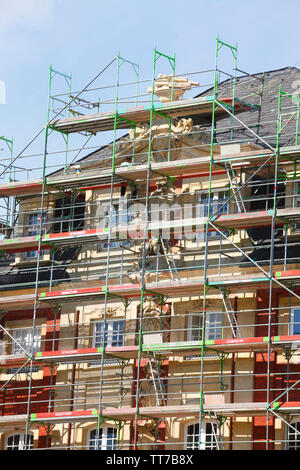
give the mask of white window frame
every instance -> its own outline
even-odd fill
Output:
[[[126,204],[126,209],[123,207],[126,197],[121,197],[121,195],[118,199],[114,199],[111,203],[110,200],[105,200],[101,201],[100,212],[100,217],[102,226],[107,228],[109,224],[109,218],[110,204],[112,204],[112,209],[111,223],[112,227],[126,227],[132,221],[133,217],[132,212],[131,214],[130,208],[132,204]],[[103,220],[107,221],[103,226]]]
[[[20,354],[24,352],[19,346],[19,344],[29,353],[31,352],[31,348],[33,337],[33,331],[32,327],[27,327],[29,328],[24,327],[24,328],[13,328],[11,334],[16,341],[12,341],[11,354]],[[33,352],[39,352],[41,349],[41,327],[35,327],[34,347]]]
[[[11,433],[5,436],[5,450],[23,450],[24,448],[25,442],[25,438],[26,434],[24,433],[20,434],[16,433]],[[18,445],[18,449],[12,449],[8,448],[8,441],[10,437],[15,437],[13,436],[18,436],[20,437]],[[31,433],[29,433],[29,435],[32,439],[32,442],[29,443],[29,445],[28,449],[32,449],[34,446],[34,435]]]
[[[217,426],[215,423],[203,422],[201,427],[200,440],[200,445],[199,450],[212,450],[217,449],[217,444],[215,441],[214,436],[212,433],[213,439],[211,443],[208,447],[206,443],[207,431],[207,426],[212,424],[215,428],[215,432],[217,437],[218,437],[218,431]],[[196,438],[197,440],[195,441],[195,436],[197,436],[194,432],[193,437],[193,442],[190,448],[188,445],[188,429],[189,427],[199,425],[199,421],[194,421],[196,422],[191,422],[186,424],[184,430],[184,449],[187,450],[198,450],[198,437]]]
[[[223,329],[222,320],[222,313],[214,310],[207,310],[206,313],[205,337],[205,340],[214,339],[222,339],[222,327]],[[203,312],[191,312],[188,317],[187,341],[202,341],[202,332],[201,334],[202,326],[202,322]],[[200,325],[198,333],[200,337],[196,339],[193,339],[193,331],[192,322],[193,317],[196,317],[200,319]],[[213,327],[209,325],[208,318],[213,315],[220,315],[220,320],[219,322],[215,322]],[[210,329],[214,329],[215,333],[213,338],[210,338]],[[220,325],[218,328],[218,323]]]
[[[220,204],[224,204],[225,200],[219,201],[219,194],[222,193],[228,193],[228,188],[213,188],[211,192],[211,204],[213,208],[217,205]],[[201,196],[206,194],[208,199],[208,190],[199,190],[201,191],[196,191],[196,204],[200,203],[200,207],[201,205],[204,209],[205,208],[205,204],[201,204]],[[221,214],[228,214],[229,212],[229,204],[227,199],[227,207],[225,211],[222,210]],[[203,214],[199,214],[200,218],[201,216],[205,217],[204,212]],[[208,208],[208,204],[207,202],[207,206]],[[229,195],[228,198],[229,200]]]
[[[113,320],[108,320],[106,321],[107,327],[107,336],[106,347],[110,347],[112,346],[113,336],[113,332],[114,332],[113,328],[113,324],[116,322],[123,322],[124,327],[121,335],[122,343],[123,344],[118,344],[117,348],[124,345],[125,322],[125,319],[115,319]],[[104,323],[103,319],[99,321],[95,321],[93,325],[93,338],[92,347],[100,347],[102,346],[102,342],[101,340],[101,345],[96,345],[97,331],[97,325],[100,323],[104,324]]]
[[[294,425],[297,425],[299,422],[299,433],[294,433],[294,432],[290,427],[286,425],[286,450],[300,450],[300,418],[296,418],[292,420],[290,424],[293,426],[298,427]],[[294,442],[292,445],[299,447],[296,449],[290,449],[289,446],[289,437],[292,432],[297,435],[299,435],[299,444],[298,442]]]
[[[102,429],[101,443],[101,447],[99,447],[99,450],[107,450],[108,433],[108,429],[113,429],[115,432],[115,436],[113,439],[113,449],[109,449],[112,450],[116,450],[117,446],[117,438],[118,434],[117,429],[115,426],[108,426],[108,425],[100,428],[100,432]],[[87,448],[89,451],[91,444],[91,436],[92,432],[96,432],[97,434],[97,428],[93,428],[88,431],[87,436]],[[96,443],[96,439],[95,437],[95,441]],[[96,450],[98,449],[93,449]]]
[[[208,202],[206,205],[201,203],[201,199],[202,195],[208,195],[208,190],[203,190],[199,191],[196,191],[196,217],[207,217],[207,214],[205,214],[205,207],[209,208],[208,207]],[[211,205],[214,209],[219,203],[223,205],[224,201],[219,202],[219,193],[228,193],[228,188],[214,188],[211,193]],[[220,238],[220,234],[216,231],[209,231],[208,235],[210,239]],[[196,237],[196,241],[200,242],[204,241],[205,235],[204,231],[200,233],[197,233]],[[229,203],[227,200],[227,205],[226,210],[222,210],[220,214],[229,214]],[[198,203],[200,208],[200,213],[198,213]]]
[[[40,218],[41,214],[37,211],[27,214],[26,235],[27,236],[34,236],[39,234],[39,230]],[[25,253],[25,257],[29,259],[36,258],[37,254],[37,250],[26,252]],[[31,221],[30,220],[32,216],[37,216],[36,223],[30,223]],[[40,257],[44,256],[44,250],[40,250]],[[44,234],[46,230],[42,229],[42,234]]]

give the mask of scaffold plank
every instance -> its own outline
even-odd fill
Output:
[[[267,411],[267,402],[251,402],[249,403],[224,403],[208,405],[204,403],[204,412],[215,412],[229,417],[250,416],[258,416],[265,415]],[[144,407],[139,407],[139,415],[145,419],[176,417],[199,416],[199,406],[192,404],[187,405]],[[96,408],[91,410],[81,410],[69,412],[36,413],[31,415],[31,422],[47,422],[51,423],[74,422],[87,421],[99,418],[99,412]],[[123,420],[131,420],[135,418],[136,408],[102,408],[101,416],[114,419]],[[287,412],[300,408],[300,402],[286,402],[280,406]]]
[[[203,291],[204,283],[204,279],[199,279],[195,281],[186,281],[182,280],[169,282],[163,281],[156,283],[146,283],[145,287],[146,291],[164,295],[168,297],[176,296],[201,295]],[[226,277],[210,276],[208,279],[208,285],[215,286],[230,286],[242,290],[250,286],[270,282],[267,276],[252,274],[253,275],[243,276],[239,275]],[[78,299],[82,296],[105,295],[105,286],[99,286],[99,287],[75,289],[61,291],[43,292],[39,294],[39,301],[49,301],[58,299],[62,300],[76,297]],[[140,296],[141,284],[125,284],[123,285],[115,285],[109,287],[109,293],[115,294],[121,297],[133,297]],[[295,270],[291,271],[284,271],[276,273],[275,277],[287,280],[296,279],[300,280],[300,270]]]
[[[263,416],[267,414],[267,402],[251,402],[249,403],[224,403],[209,405],[204,403],[204,413],[214,413],[221,414],[224,416],[231,417]],[[31,423],[46,423],[85,422],[97,420],[99,416],[99,410],[95,409],[83,410],[42,413],[32,413],[30,418]],[[187,405],[146,407],[139,408],[139,416],[145,419],[161,418],[199,416],[199,406],[192,404]],[[101,416],[122,421],[127,421],[135,418],[136,408],[102,408]],[[21,414],[19,415],[5,415],[0,417],[0,424],[1,428],[7,428],[25,424],[27,420],[27,414]],[[284,410],[285,413],[299,412],[300,408],[300,401],[289,402],[275,402],[271,408]]]
[[[63,350],[46,351],[34,353],[34,365],[41,365],[46,362],[67,363],[83,362],[100,360],[102,356],[103,348],[99,347],[97,348],[87,348]],[[264,351],[268,349],[268,337],[248,337],[244,338],[233,338],[214,340],[205,340],[204,347],[210,350],[229,352],[236,352],[243,351],[247,352],[256,351]],[[145,344],[141,347],[143,353],[155,351],[161,355],[170,356],[198,355],[202,348],[202,341],[183,341],[154,344]],[[105,349],[105,355],[122,359],[133,359],[138,357],[138,346],[134,345],[132,346],[107,347]],[[293,344],[298,347],[300,340],[300,335],[281,335],[271,337],[271,344],[272,350],[278,351],[287,345]],[[26,354],[16,354],[14,355],[4,355],[0,356],[0,367],[3,368],[17,367],[23,365],[27,358]]]
[[[153,162],[151,165],[151,180],[158,180],[164,177],[188,176],[202,172],[209,171],[210,163],[210,156],[204,156],[182,160],[177,160],[166,162]],[[85,185],[87,186],[99,184],[104,181],[109,182],[112,174],[111,168],[103,169],[99,168],[96,172],[94,170],[77,173],[75,172],[70,174],[46,178],[45,189],[55,191],[55,188],[66,189],[75,187],[79,189]],[[213,155],[213,164],[222,165],[226,163],[231,163],[236,169],[242,167],[252,167],[263,163],[264,160],[272,155],[271,151],[267,149],[260,149],[236,154],[224,155],[217,153]],[[28,181],[5,183],[0,184],[0,196],[24,196],[34,194],[38,194],[42,192],[43,182],[42,178]],[[146,164],[136,164],[115,168],[115,175],[120,178],[124,178],[124,184],[127,180],[138,181],[143,181],[147,175],[148,167]],[[280,154],[280,163],[290,163],[289,156],[296,158],[300,157],[300,149],[298,145],[295,147],[282,147]],[[269,164],[274,163],[274,159],[270,159]]]
[[[202,295],[204,286],[204,279],[199,279],[192,281],[182,279],[177,281],[163,281],[145,284],[146,295],[152,295],[159,294],[167,297],[182,297]],[[104,285],[74,289],[65,289],[60,291],[42,292],[38,293],[38,307],[44,302],[66,302],[76,300],[76,302],[87,301],[96,299],[100,301],[104,299],[105,289]],[[235,291],[246,291],[259,285],[270,283],[269,277],[259,273],[255,274],[226,276],[209,276],[208,281],[208,285],[213,287],[220,286],[233,287]],[[20,309],[27,307],[32,307],[34,303],[34,294],[23,294],[17,295],[15,291],[11,296],[0,296],[0,305],[7,310]],[[121,298],[129,298],[140,297],[141,291],[141,284],[129,284],[113,285],[109,286],[108,293]],[[275,273],[275,278],[283,282],[298,284],[300,283],[300,270],[292,270],[288,271],[279,271]]]
[[[109,231],[107,227],[103,227],[83,230],[55,233],[50,233],[42,235],[41,244],[42,248],[46,249],[54,246],[73,245],[74,241],[78,244],[82,244],[99,240],[104,240],[108,237]],[[256,227],[267,226],[272,223],[272,210],[248,212],[233,214],[224,214],[212,218],[213,223],[223,228],[227,228],[244,229]],[[190,233],[189,230],[203,231],[207,221],[207,217],[194,217],[167,221],[161,220],[148,222],[148,231],[150,235],[160,230],[178,230],[185,227],[185,234]],[[0,251],[5,251],[11,253],[36,250],[39,244],[39,236],[26,236],[10,239],[6,239],[0,240]],[[112,239],[123,239],[129,232],[133,239],[139,239],[143,238],[144,224],[140,223],[137,225],[132,224],[116,226],[112,228],[110,235]],[[276,219],[276,226],[280,226],[295,221],[300,220],[300,207],[291,209],[278,209]]]
[[[35,357],[36,361],[54,361],[58,363],[69,362],[71,363],[80,361],[84,362],[92,360],[101,360],[103,353],[103,347],[98,347],[96,348],[86,348],[67,350],[48,351],[35,353]],[[136,358],[138,353],[138,346],[127,346],[111,347],[107,346],[105,349],[105,354],[108,356],[112,356],[118,358],[122,358],[127,359]]]
[[[50,126],[54,129],[63,133],[86,132],[96,133],[100,131],[113,130],[115,123],[115,113],[111,111],[89,115],[83,115],[65,119],[50,122]],[[184,116],[200,115],[203,117],[211,116],[213,110],[214,96],[205,96],[201,97],[156,104],[154,106],[154,110],[164,114],[166,117],[176,118]],[[122,109],[118,110],[118,114],[122,119],[118,123],[118,128],[123,129],[127,129],[131,127],[130,122],[138,123],[149,122],[151,110],[151,105],[145,105],[132,108]],[[235,98],[235,112],[239,112],[248,110],[253,106]],[[227,112],[220,106],[216,105],[215,114],[222,115]],[[223,98],[222,102],[228,105],[232,105],[232,98]]]
[[[99,347],[97,348],[87,348],[38,352],[34,353],[34,364],[37,365],[47,362],[66,363],[85,362],[93,360],[100,360],[102,356],[103,348]],[[229,352],[236,352],[243,351],[247,352],[256,351],[264,351],[268,349],[269,337],[247,337],[245,338],[233,338],[214,340],[205,340],[204,347],[210,350]],[[154,344],[145,344],[141,347],[143,353],[155,351],[161,355],[170,356],[185,356],[187,353],[191,355],[198,355],[202,347],[202,341],[182,341]],[[107,347],[105,349],[105,354],[116,358],[125,359],[133,359],[138,357],[138,345],[131,346]],[[278,351],[287,345],[293,344],[298,347],[300,340],[300,335],[281,335],[271,337],[271,344],[272,350]],[[0,367],[5,368],[21,366],[28,357],[24,354],[17,354],[13,355],[4,355],[0,356]]]

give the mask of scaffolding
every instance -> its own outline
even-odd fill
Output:
[[[154,49],[152,80],[140,80],[139,64],[116,55],[81,91],[71,91],[72,76],[50,68],[47,124],[15,158],[12,140],[2,137],[10,152],[0,176],[7,179],[0,186],[1,207],[0,244],[3,266],[12,266],[19,276],[8,275],[1,291],[0,426],[3,443],[13,428],[23,435],[22,448],[69,449],[271,449],[298,448],[299,435],[300,383],[298,362],[300,307],[300,258],[297,252],[300,215],[298,166],[300,151],[298,142],[300,97],[278,87],[277,116],[264,121],[262,108],[266,74],[249,75],[237,68],[237,48],[217,38],[215,69],[175,75],[175,57]],[[220,52],[228,51],[233,60],[233,74],[219,69]],[[116,70],[115,85],[97,84],[114,66]],[[44,138],[43,153],[24,154],[39,138]],[[127,67],[134,76],[131,82],[120,83],[121,67]],[[63,79],[68,91],[54,94],[54,78]],[[106,132],[112,143],[100,146],[97,137]],[[183,99],[182,94],[203,87],[198,96]],[[171,69],[166,75],[157,74],[162,61]],[[244,118],[250,113],[258,119],[253,125]],[[263,130],[272,124],[276,132],[267,135]],[[42,168],[33,168],[32,161],[42,160]],[[192,76],[205,82],[205,86],[188,79]],[[239,437],[239,429],[246,429],[247,438]],[[28,166],[37,178],[28,180]],[[63,150],[56,147],[63,138]],[[18,315],[24,323],[18,328]]]

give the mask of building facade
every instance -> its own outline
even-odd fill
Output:
[[[300,150],[298,143],[299,101],[294,85],[299,79],[299,69],[287,69],[251,75],[245,73],[220,81],[215,70],[213,87],[192,98],[183,98],[182,93],[199,84],[183,77],[155,75],[149,93],[149,104],[123,109],[117,92],[115,112],[75,113],[75,105],[85,107],[87,100],[70,94],[66,117],[50,118],[46,127],[46,142],[52,132],[90,136],[113,131],[113,142],[98,149],[47,176],[45,161],[51,155],[46,146],[44,154],[44,178],[26,181],[11,180],[0,185],[0,193],[8,215],[2,223],[0,293],[1,314],[0,403],[0,449],[32,448],[121,450],[178,449],[246,450],[257,449],[299,449],[300,363],[298,348],[300,337],[300,290],[299,221],[300,215],[298,169]],[[165,56],[155,50],[155,58]]]

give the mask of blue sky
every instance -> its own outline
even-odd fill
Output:
[[[300,66],[299,50],[296,37],[299,31],[300,5],[299,0],[197,0],[153,0],[149,2],[133,0],[111,0],[105,2],[101,0],[0,0],[0,79],[6,83],[6,105],[0,105],[1,134],[7,137],[14,136],[15,152],[19,151],[44,124],[46,119],[49,65],[67,73],[72,72],[73,86],[77,91],[87,82],[113,57],[120,51],[121,55],[140,64],[141,78],[151,78],[154,46],[168,54],[176,53],[176,69],[178,73],[207,69],[214,67],[215,41],[218,33],[225,42],[238,43],[238,67],[251,73],[289,66]],[[133,78],[125,69],[122,80]],[[227,67],[231,67],[230,56],[224,58]]]

